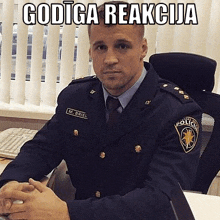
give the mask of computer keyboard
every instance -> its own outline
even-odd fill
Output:
[[[32,139],[37,132],[37,130],[33,130],[22,128],[10,128],[5,130],[0,133],[0,157],[11,158],[9,159],[14,159],[20,151],[20,149],[23,145],[26,142]]]

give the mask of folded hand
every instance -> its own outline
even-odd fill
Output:
[[[30,178],[29,182],[30,186],[36,189],[30,192],[19,190],[10,191],[12,190],[5,190],[0,193],[0,197],[7,199],[18,200],[22,200],[24,204],[19,204],[13,203],[7,211],[9,214],[9,218],[15,220],[19,219],[36,220],[58,220],[56,219],[63,220],[70,220],[67,205],[65,202],[58,198],[52,190],[41,183]]]

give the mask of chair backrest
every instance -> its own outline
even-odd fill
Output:
[[[208,143],[204,151],[201,156],[199,163],[195,184],[193,190],[197,191],[201,191],[203,193],[207,193],[210,186],[213,180],[216,176],[218,172],[220,169],[220,95],[204,91],[202,91],[201,94],[196,93],[191,95],[197,102],[202,108],[204,112],[208,114],[214,118],[214,125],[212,133]]]
[[[195,219],[189,204],[184,194],[180,185],[179,184],[174,187],[173,188],[171,194],[171,201],[170,199],[171,206],[173,209],[176,220],[195,220]]]
[[[213,117],[215,121],[211,137],[206,147],[201,156],[197,172],[196,180],[194,185],[193,190],[200,191],[206,194],[212,181],[220,169],[220,95],[212,93],[211,92],[214,86],[214,78],[216,66],[217,65],[216,61],[206,57],[194,54],[182,53],[163,53],[152,55],[149,60],[160,77],[169,80],[173,82],[188,93],[200,106],[202,108],[203,112]]]
[[[206,57],[194,54],[184,53],[158,53],[160,54],[155,54],[150,57],[149,61],[153,66],[156,71],[162,78],[167,79],[173,82],[179,86],[179,87],[188,92],[191,91],[203,91],[203,90],[211,92],[214,86],[214,77],[216,66],[216,61]]]
[[[76,190],[74,186],[72,185],[70,177],[67,173],[67,166],[65,161],[63,160],[57,168],[55,168],[53,172],[48,181],[47,186],[52,189],[59,198],[65,201],[71,200],[75,198],[75,194]]]

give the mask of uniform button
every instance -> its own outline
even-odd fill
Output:
[[[179,90],[179,87],[174,87],[174,90]]]
[[[136,153],[140,153],[142,149],[140,145],[136,145],[138,146],[135,146],[135,149]]]
[[[100,158],[104,159],[106,155],[105,152],[101,152],[100,154]]]
[[[144,103],[147,105],[149,105],[151,102],[151,100],[148,100]]]
[[[96,191],[95,195],[98,199],[99,197],[100,199],[101,195],[100,191]]]
[[[94,94],[96,91],[95,90],[91,90],[90,93],[90,94]]]
[[[180,94],[184,94],[184,91],[180,90],[179,92]]]
[[[169,85],[167,84],[163,84],[163,87],[167,87]]]
[[[79,134],[78,130],[74,130],[73,132],[74,136],[78,136]]]
[[[189,99],[189,96],[188,95],[184,95],[185,100],[186,99]]]

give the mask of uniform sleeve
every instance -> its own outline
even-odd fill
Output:
[[[161,135],[158,139],[158,147],[156,152],[151,163],[149,172],[149,176],[153,185],[159,188],[169,196],[171,196],[171,191],[172,187],[178,182],[184,190],[188,190],[192,189],[196,174],[196,171],[198,166],[201,146],[201,137],[200,133],[201,129],[201,112],[195,112],[195,114],[190,114],[179,119],[176,123],[165,126]]]
[[[25,143],[17,157],[8,165],[4,171],[1,176],[1,180],[0,184],[8,180],[15,180],[21,182],[26,182],[31,177],[37,180],[41,179],[56,167],[61,161],[62,154],[58,153],[59,149],[62,144],[61,139],[60,141],[61,134],[55,129],[56,125],[56,116],[48,122],[36,135],[33,140],[29,141],[30,142]]]
[[[0,178],[0,186],[4,185],[6,181],[7,182],[11,180],[15,180],[19,182],[26,182],[31,177],[37,180],[41,180],[44,176],[51,172],[56,166],[58,166],[62,159],[62,148],[64,144],[64,141],[62,127],[62,119],[60,119],[59,108],[57,106],[56,113],[35,136],[32,140],[25,143],[17,157],[10,163],[3,172]]]
[[[158,219],[163,220],[167,219],[168,220],[175,219],[170,203],[171,192],[173,188],[179,183],[183,189],[191,189],[194,179],[198,163],[200,151],[200,143],[199,132],[201,128],[200,124],[201,120],[201,113],[198,107],[196,111],[191,112],[189,111],[184,114],[188,116],[182,116],[184,112],[179,112],[180,117],[176,116],[171,119],[161,127],[161,131],[157,141],[157,149],[150,164],[150,166],[147,179],[146,179],[142,188],[136,188],[124,195],[118,195],[110,196],[98,199],[92,198],[86,200],[72,201],[68,202],[68,206],[71,219],[76,220],[81,220],[88,219],[92,220],[99,219],[99,220],[110,219],[119,220],[124,219],[128,220],[139,219],[144,219],[153,220]]]

